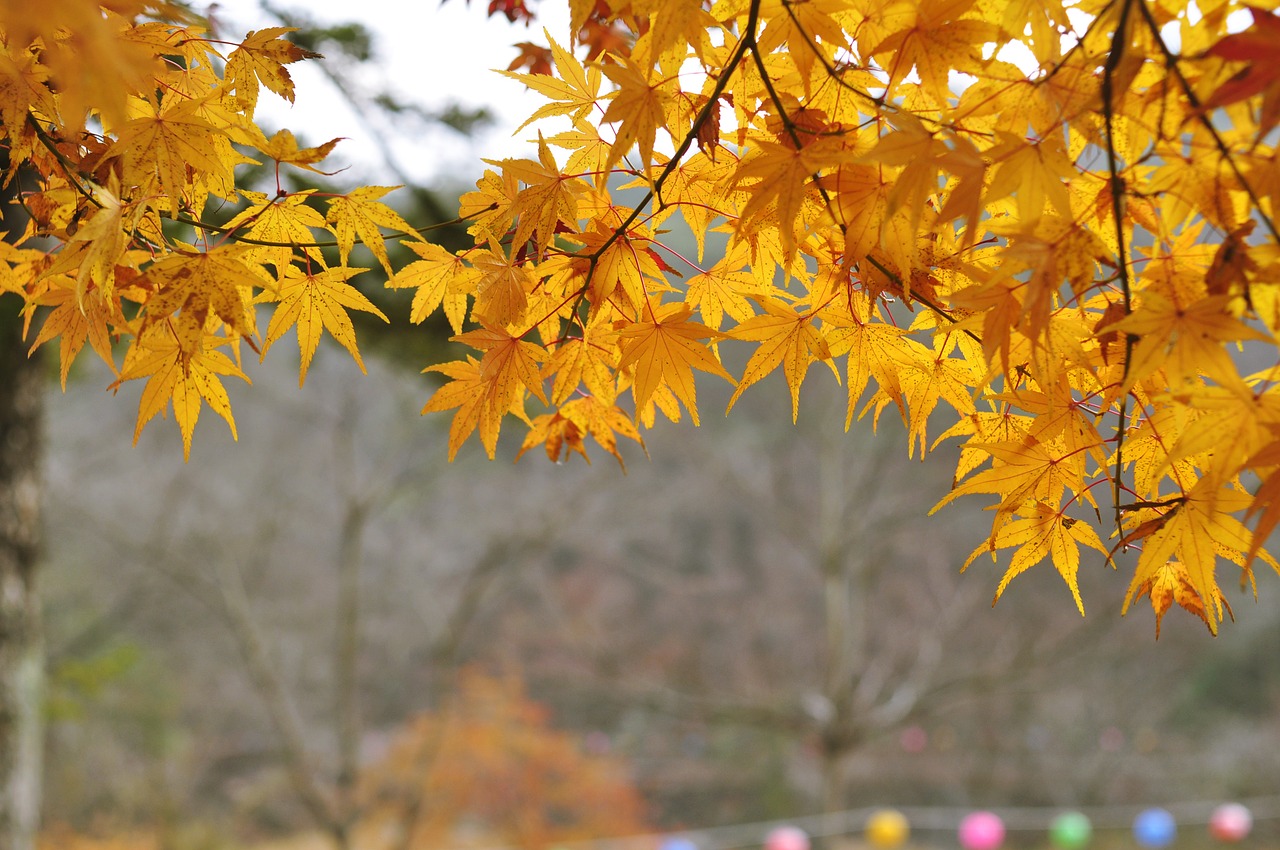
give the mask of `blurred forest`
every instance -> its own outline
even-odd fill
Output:
[[[732,420],[713,414],[728,402],[728,387],[706,387],[703,427],[664,423],[624,450],[626,473],[605,453],[552,465],[536,449],[515,465],[485,460],[474,443],[446,464],[448,416],[418,417],[430,387],[417,370],[440,351],[405,342],[431,337],[406,325],[378,338],[359,328],[370,374],[323,345],[301,390],[287,357],[245,366],[257,387],[236,407],[239,443],[216,421],[202,424],[188,464],[171,423],[148,428],[135,451],[117,450],[133,431],[137,398],[98,392],[111,381],[104,367],[81,357],[65,396],[49,380],[45,599],[48,668],[45,818],[48,850],[283,850],[573,846],[572,841],[798,818],[874,806],[1003,807],[1137,806],[1275,795],[1280,777],[1280,609],[1257,607],[1245,590],[1229,598],[1241,620],[1212,640],[1198,620],[1170,613],[1157,640],[1145,602],[1124,617],[1101,600],[1121,599],[1130,577],[1086,558],[1079,578],[1089,616],[1081,620],[1063,582],[1047,568],[1016,579],[994,611],[990,602],[1002,571],[987,556],[958,571],[985,531],[969,504],[925,516],[950,487],[950,450],[911,461],[896,420],[843,427],[844,389],[818,369],[806,383],[798,426],[786,421],[783,384],[768,380],[744,395]],[[367,62],[371,51],[358,28],[303,31],[297,39],[340,62]],[[348,91],[351,102],[380,103],[382,120],[403,120],[407,106]],[[446,217],[428,193],[414,192],[415,222]],[[1280,845],[1280,824],[1258,823],[1253,842]],[[458,111],[451,119],[465,130],[484,117]]]
[[[556,465],[531,454],[514,467],[470,452],[445,464],[445,419],[416,416],[428,388],[396,359],[371,359],[369,376],[324,348],[303,391],[284,361],[253,371],[255,400],[239,407],[239,444],[219,424],[201,426],[190,463],[182,464],[177,428],[150,428],[135,451],[100,451],[130,434],[135,401],[96,393],[107,377],[86,369],[65,396],[50,382],[46,612],[50,679],[46,822],[64,835],[157,834],[162,848],[220,848],[344,828],[356,846],[547,846],[572,839],[758,821],[872,805],[1091,806],[1259,796],[1280,788],[1280,617],[1242,594],[1231,600],[1242,620],[1214,640],[1191,617],[1169,616],[1158,643],[1145,607],[1125,617],[1094,602],[1082,621],[1059,578],[1045,570],[1018,579],[995,610],[989,605],[1000,571],[984,556],[962,576],[957,570],[982,534],[962,507],[924,516],[949,487],[947,459],[907,460],[896,422],[841,431],[842,390],[825,374],[809,381],[798,427],[776,414],[774,384],[743,397],[761,408],[730,420],[708,414],[701,429],[667,423],[646,434],[647,452],[631,450],[625,476],[608,455]],[[1081,567],[1085,601],[1121,598],[1113,584],[1128,579],[1097,562]]]

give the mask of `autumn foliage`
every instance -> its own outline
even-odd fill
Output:
[[[386,757],[369,768],[363,780],[363,808],[367,813],[359,830],[365,847],[502,846],[544,849],[557,843],[644,833],[649,828],[644,816],[644,803],[622,760],[607,754],[586,752],[580,737],[553,728],[547,708],[529,698],[518,679],[467,669],[444,709],[417,716],[394,741]]]
[[[785,376],[794,418],[809,367],[822,363],[848,390],[847,422],[893,411],[906,422],[912,454],[952,440],[962,447],[952,494],[984,498],[992,520],[989,540],[969,557],[1008,558],[1004,581],[1049,560],[1085,610],[1076,583],[1083,551],[1096,563],[1139,550],[1125,605],[1148,596],[1159,618],[1175,602],[1216,627],[1230,612],[1219,577],[1251,585],[1256,562],[1280,569],[1263,544],[1280,519],[1280,236],[1277,232],[1280,19],[1272,7],[1217,0],[632,0],[571,0],[571,30],[523,46],[509,76],[547,98],[526,124],[536,143],[530,158],[492,162],[460,206],[475,244],[455,254],[423,240],[383,202],[384,187],[338,195],[252,192],[237,180],[247,162],[314,169],[335,143],[302,148],[286,130],[268,138],[252,120],[262,90],[293,99],[287,65],[308,57],[280,27],[225,41],[174,8],[132,0],[5,5],[0,110],[11,169],[32,223],[3,250],[3,289],[21,296],[33,346],[58,345],[64,374],[86,343],[125,381],[145,381],[137,428],[171,409],[188,447],[202,406],[234,425],[223,380],[245,380],[243,349],[262,355],[291,331],[302,349],[301,379],[325,331],[360,359],[349,311],[380,313],[352,281],[365,270],[346,265],[355,242],[370,246],[394,288],[413,289],[412,322],[442,312],[473,356],[429,368],[447,378],[424,411],[452,411],[451,456],[474,434],[492,457],[504,424],[554,459],[587,452],[588,437],[613,456],[661,417],[698,421],[697,371],[736,385],[732,400],[774,371]],[[419,258],[392,269],[382,242],[401,238]],[[697,250],[682,255],[666,235],[678,223],[692,231]],[[215,226],[210,212],[227,203],[244,209]],[[743,348],[741,373],[721,356]]]

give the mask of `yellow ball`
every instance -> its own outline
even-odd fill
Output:
[[[873,846],[882,850],[888,850],[899,847],[907,840],[910,830],[906,817],[898,811],[890,809],[885,809],[873,813],[868,820],[865,829],[866,838]]]

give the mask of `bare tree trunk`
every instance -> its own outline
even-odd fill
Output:
[[[301,723],[276,670],[268,656],[266,646],[252,613],[252,609],[238,566],[225,556],[219,560],[219,585],[222,595],[223,610],[236,640],[255,689],[265,704],[275,731],[279,738],[283,757],[294,791],[315,822],[331,839],[338,850],[349,850],[350,842],[346,826],[319,780],[319,773],[312,764],[306,746]]]
[[[337,638],[334,655],[334,669],[338,754],[338,768],[335,779],[335,814],[348,841],[358,815],[357,788],[359,773],[359,746],[361,734],[359,691],[360,616],[364,539],[373,505],[369,495],[357,492],[356,477],[356,404],[354,395],[348,395],[335,434],[335,470],[341,480],[349,483],[353,488],[346,496],[339,542],[337,617]]]
[[[38,826],[41,797],[43,643],[36,577],[40,532],[43,375],[38,358],[28,358],[22,335],[17,298],[0,299],[0,850],[33,850]]]
[[[351,496],[348,500],[342,525],[337,606],[338,637],[335,655],[335,676],[338,737],[338,769],[336,779],[337,817],[342,821],[344,832],[349,833],[357,812],[356,798],[359,763],[360,724],[358,665],[360,642],[360,586],[362,567],[362,545],[368,518],[368,504]]]

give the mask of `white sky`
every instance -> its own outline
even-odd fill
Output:
[[[391,181],[374,136],[385,131],[398,161],[407,172],[428,187],[468,189],[485,167],[480,159],[536,155],[529,144],[511,134],[545,99],[526,90],[520,83],[492,72],[494,68],[505,68],[517,54],[513,44],[524,41],[546,44],[542,26],[561,44],[568,42],[568,4],[547,0],[535,6],[539,20],[531,27],[510,24],[503,16],[487,17],[487,0],[391,0],[309,0],[275,0],[280,9],[308,16],[318,23],[360,22],[373,32],[378,62],[366,67],[365,90],[391,89],[399,99],[437,111],[453,102],[467,108],[487,107],[496,123],[468,137],[446,127],[423,124],[407,117],[393,125],[366,125],[315,65],[326,60],[310,60],[289,66],[298,91],[294,106],[264,90],[257,117],[266,130],[288,127],[310,146],[341,136],[346,138],[326,163],[333,168],[348,164],[350,182],[383,183]],[[241,38],[248,31],[279,24],[261,11],[258,0],[219,0],[213,10],[222,37]]]
[[[305,0],[273,0],[279,8],[322,23],[362,22],[373,34],[378,62],[366,64],[356,87],[375,92],[390,89],[400,99],[436,111],[455,103],[465,108],[487,107],[496,122],[466,137],[442,125],[421,123],[410,117],[370,125],[354,113],[317,65],[327,60],[310,60],[289,66],[298,88],[294,106],[264,90],[257,117],[265,129],[290,128],[309,146],[340,136],[346,137],[323,167],[327,170],[348,166],[344,176],[353,184],[384,184],[395,182],[374,139],[384,136],[405,173],[427,187],[465,192],[485,168],[482,159],[537,156],[527,139],[537,129],[528,127],[517,139],[512,132],[546,100],[492,70],[506,67],[516,55],[515,42],[530,41],[545,45],[544,26],[559,43],[568,44],[568,4],[557,0],[532,0],[538,20],[530,27],[487,16],[487,0]],[[240,38],[249,30],[279,24],[261,11],[259,0],[217,0],[211,9],[224,38]],[[1022,57],[1014,50],[1001,57],[1018,63]],[[1176,23],[1166,35],[1176,50]],[[1238,20],[1231,29],[1243,29],[1248,20]],[[1076,22],[1082,31],[1088,22]]]

